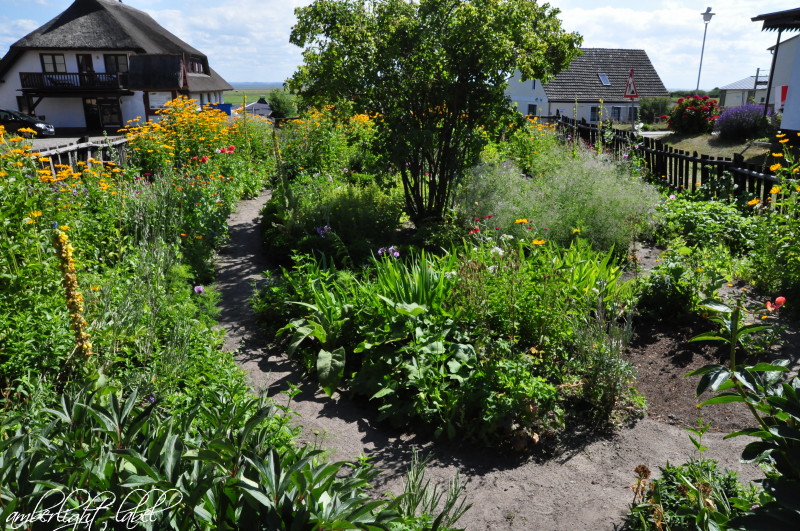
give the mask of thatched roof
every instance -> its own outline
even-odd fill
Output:
[[[197,56],[206,59],[204,54],[177,37],[158,24],[149,14],[116,0],[76,0],[64,12],[13,44],[8,53],[0,62],[0,78],[4,75],[20,55],[29,49],[66,50],[96,50],[128,52],[138,54]],[[192,76],[207,78],[198,82],[209,87],[196,88],[192,85],[190,90],[231,90],[231,86],[211,70],[211,76]]]

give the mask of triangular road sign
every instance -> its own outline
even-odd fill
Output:
[[[638,97],[638,93],[635,84],[633,74],[634,70],[630,69],[629,75],[626,86],[624,96],[622,97],[634,99]]]

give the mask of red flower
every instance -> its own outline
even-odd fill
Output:
[[[473,228],[475,229],[470,230],[468,234],[474,234],[480,232],[480,229],[476,227],[477,228]]]

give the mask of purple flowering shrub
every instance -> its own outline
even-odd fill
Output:
[[[764,109],[762,105],[750,104],[726,109],[720,116],[716,124],[716,130],[718,130],[721,138],[728,140],[743,140],[751,138],[757,138],[768,134],[770,126],[770,117],[764,115]]]

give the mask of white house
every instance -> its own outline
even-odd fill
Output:
[[[749,103],[764,104],[766,100],[766,96],[768,81],[768,74],[761,74],[757,76],[750,76],[719,88],[720,92],[720,99],[719,103],[720,107],[728,108],[741,106]]]
[[[519,71],[510,79],[506,93],[520,113],[532,116],[552,116],[559,114],[593,123],[611,119],[618,122],[632,122],[638,118],[638,99],[645,97],[666,97],[670,95],[666,89],[644,50],[628,49],[582,48],[582,54],[572,61],[568,68],[559,73],[549,83],[542,83],[538,80],[522,81]],[[632,76],[633,84],[628,83]]]
[[[765,14],[754,17],[750,20],[763,22],[762,30],[778,32],[775,46],[770,48],[773,55],[773,63],[771,69],[767,103],[769,107],[782,114],[781,129],[800,131],[800,39],[796,36],[781,42],[782,31],[800,31],[800,8],[790,10]]]
[[[55,126],[57,133],[67,133],[105,130],[113,133],[132,119],[151,120],[166,102],[181,95],[198,100],[200,104],[223,102],[223,93],[233,88],[210,68],[206,56],[166,30],[146,13],[116,0],[75,0],[66,10],[44,25],[13,44],[0,62],[0,108],[15,109],[42,117]]]

